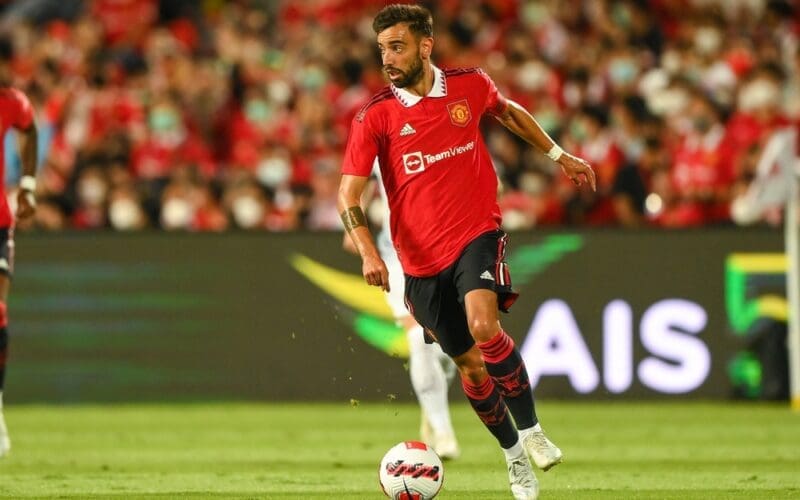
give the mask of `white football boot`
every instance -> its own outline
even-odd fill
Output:
[[[442,460],[452,460],[457,459],[460,455],[460,448],[454,434],[435,435],[433,449]]]
[[[550,441],[544,434],[539,423],[532,428],[519,431],[521,440],[524,448],[538,468],[545,471],[562,462],[563,456],[561,450]]]
[[[538,497],[539,489],[538,482],[528,459],[524,454],[520,457],[507,460],[509,481],[512,493],[515,500],[536,500]]]

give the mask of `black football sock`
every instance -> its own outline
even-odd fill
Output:
[[[477,385],[466,379],[462,378],[462,387],[475,412],[487,428],[496,438],[502,448],[511,448],[518,440],[518,434],[508,414],[508,409],[503,399],[491,378],[487,377],[484,382]]]
[[[521,430],[533,427],[539,422],[535,412],[535,405],[527,371],[522,358],[515,346],[514,341],[502,329],[494,337],[487,341],[476,344],[481,352],[489,374],[495,383],[514,419],[517,428]]]

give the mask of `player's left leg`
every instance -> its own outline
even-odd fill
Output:
[[[495,383],[488,373],[480,352],[469,330],[466,316],[455,285],[454,273],[458,264],[454,264],[435,276],[424,278],[406,277],[406,300],[409,310],[418,322],[426,328],[428,333],[434,336],[444,352],[451,356],[458,367],[464,392],[475,413],[498,442],[506,458],[511,491],[516,500],[532,500],[538,497],[538,484],[506,404]]]
[[[502,394],[520,432],[520,437],[526,450],[538,467],[545,471],[561,462],[563,457],[561,450],[552,443],[544,434],[536,416],[533,395],[524,361],[513,341],[501,327],[497,317],[496,296],[491,290],[471,290],[465,297],[469,328],[485,361],[487,371]]]
[[[499,319],[498,306],[506,310],[517,296],[511,289],[510,276],[504,259],[506,236],[501,230],[483,235],[472,242],[465,251],[460,262],[458,288],[463,297],[469,329],[485,362],[487,371],[496,384],[506,403],[518,429],[524,446],[539,468],[546,470],[562,461],[562,452],[543,435],[536,415],[534,399],[525,364],[512,338],[502,329]]]

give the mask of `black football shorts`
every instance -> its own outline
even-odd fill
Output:
[[[422,278],[406,275],[405,297],[406,305],[416,320],[426,330],[426,339],[433,337],[440,345],[443,351],[452,357],[465,353],[475,344],[469,331],[464,302],[464,298],[469,291],[480,289],[492,290],[498,295],[498,308],[506,313],[518,296],[512,289],[510,274],[505,258],[505,253],[508,235],[500,229],[482,234],[469,243],[457,260],[447,268],[436,275]]]

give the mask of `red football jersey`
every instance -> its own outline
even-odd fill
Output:
[[[393,241],[405,273],[417,277],[433,276],[455,261],[467,244],[482,233],[499,228],[501,221],[501,213],[496,199],[497,177],[479,129],[480,118],[486,113],[497,115],[505,111],[507,104],[491,79],[481,69],[460,69],[443,71],[435,67],[433,88],[427,96],[421,97],[390,85],[373,97],[353,119],[342,168],[343,174],[369,177],[374,159],[378,158],[389,205]]]
[[[5,87],[7,88],[0,88],[0,139],[4,137],[10,128],[27,129],[33,122],[33,109],[31,104],[26,95],[17,89]],[[8,205],[6,195],[0,196],[0,227],[5,228],[10,227],[13,223],[13,218]],[[0,140],[0,178],[5,178],[5,165],[2,159],[5,158],[4,141]]]

